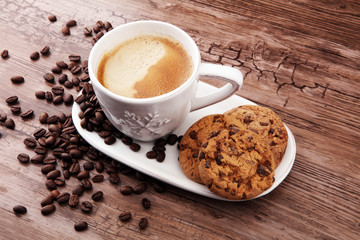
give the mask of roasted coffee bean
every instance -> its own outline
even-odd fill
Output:
[[[51,137],[48,137],[45,141],[46,146],[49,147],[53,146],[56,140],[57,139],[53,136],[49,136]]]
[[[42,137],[38,139],[38,142],[41,146],[46,147],[46,141],[45,143],[46,137]]]
[[[54,82],[54,78],[55,79],[53,75],[50,73],[45,73],[43,76],[44,80],[50,83]]]
[[[70,35],[70,30],[68,26],[63,26],[62,29],[62,33],[64,36],[69,35]]]
[[[43,156],[45,155],[41,155],[38,154],[34,156],[29,160],[33,163],[36,164],[42,164],[45,157]]]
[[[9,53],[8,50],[4,50],[1,52],[1,56],[3,59],[7,59],[9,57]]]
[[[24,164],[29,162],[30,160],[30,158],[28,154],[24,153],[19,153],[21,154],[18,154],[17,158],[21,163],[25,163]]]
[[[72,82],[74,86],[79,86],[79,85],[81,81],[79,77],[75,77],[73,78],[72,78],[71,82]]]
[[[74,100],[73,99],[73,95],[69,94],[64,94],[63,99],[64,102],[66,106],[72,105]]]
[[[146,175],[138,171],[136,171],[135,174],[135,178],[140,181],[142,181],[146,180]]]
[[[109,131],[101,131],[97,134],[102,138],[105,138],[111,135],[111,132]]]
[[[100,201],[103,197],[103,192],[102,191],[99,191],[95,192],[92,196],[92,200],[95,201]]]
[[[61,74],[62,73],[62,69],[60,67],[56,66],[51,69],[52,73],[57,74]]]
[[[132,145],[131,143],[129,147],[132,151],[137,152],[141,149],[141,146],[140,145],[136,143],[132,143]]]
[[[11,105],[17,103],[18,101],[18,97],[16,96],[12,96],[10,97],[9,97],[5,100],[7,104]]]
[[[45,165],[41,167],[41,171],[43,174],[47,174],[52,171],[56,169],[56,166],[53,164],[49,164]]]
[[[157,152],[156,160],[159,162],[163,162],[165,159],[165,152],[164,151],[161,151]]]
[[[27,211],[26,207],[22,205],[17,205],[13,207],[13,209],[14,213],[19,214],[25,214]]]
[[[114,136],[109,136],[104,139],[104,143],[108,145],[111,145],[115,143],[116,139]]]
[[[83,201],[80,206],[80,208],[83,212],[88,213],[90,213],[92,210],[93,206],[91,202],[87,201]]]
[[[56,22],[57,21],[57,17],[54,15],[52,14],[48,16],[48,20],[51,22]]]
[[[96,25],[93,26],[93,30],[96,34],[97,33],[100,31],[100,28]]]
[[[98,161],[96,162],[95,163],[95,167],[96,171],[100,173],[104,171],[104,166],[103,162],[99,161]]]
[[[96,183],[100,182],[104,180],[104,176],[99,174],[100,175],[95,175],[92,179],[93,182]]]
[[[81,180],[82,186],[85,188],[83,189],[90,190],[92,189],[92,184],[88,179],[85,179]]]
[[[83,168],[88,171],[92,171],[94,168],[94,164],[92,162],[88,161],[83,164]]]
[[[146,183],[140,183],[138,184],[133,187],[133,188],[134,193],[136,194],[140,194],[146,191],[147,187]]]
[[[48,127],[49,132],[53,132],[51,133],[56,132],[61,133],[62,129],[61,128],[58,124],[50,124]]]
[[[147,218],[141,218],[139,222],[139,225],[140,229],[144,229],[147,228],[148,224],[148,222]]]
[[[52,204],[54,201],[52,196],[50,195],[46,196],[41,202],[41,206],[44,207],[44,206]]]
[[[16,84],[23,83],[24,82],[24,78],[21,76],[12,76],[14,77],[10,77],[12,78],[10,79],[12,83]]]
[[[56,165],[57,163],[57,159],[53,156],[47,156],[43,161],[44,164],[49,164]]]
[[[82,70],[80,66],[78,65],[75,66],[70,70],[72,74],[76,75],[81,73]]]
[[[35,148],[37,144],[36,140],[32,138],[25,138],[23,141],[23,142],[27,147],[31,148]]]
[[[47,152],[47,148],[40,146],[38,146],[34,148],[34,152],[41,155],[45,155]]]
[[[129,136],[125,136],[121,139],[122,141],[125,145],[131,145],[133,142],[132,138],[128,137]]]
[[[144,209],[149,209],[151,207],[151,203],[149,199],[145,198],[143,198],[142,201],[142,205]]]
[[[73,149],[69,151],[69,156],[70,154],[71,158],[76,159],[78,159],[82,157],[82,152],[80,150],[76,149]]]
[[[70,179],[70,177],[71,175],[69,170],[68,169],[64,169],[66,170],[63,170],[63,175],[65,179]]]
[[[44,56],[49,54],[50,52],[50,47],[48,46],[44,46],[42,50],[40,52],[41,55],[45,55]]]
[[[124,212],[119,215],[119,219],[122,221],[129,221],[132,217],[132,216],[131,212]]]
[[[79,196],[74,194],[72,195],[71,195],[68,201],[69,206],[73,208],[74,208],[78,205],[79,201]]]
[[[132,187],[128,185],[124,185],[126,186],[122,186],[120,189],[120,193],[124,195],[129,195],[133,193],[134,191]]]
[[[69,201],[70,195],[70,194],[66,192],[61,194],[57,197],[56,201],[61,204],[66,203]]]
[[[46,134],[46,130],[44,128],[40,128],[38,129],[33,133],[34,137],[38,138],[42,137]],[[39,115],[41,116],[44,114]],[[46,112],[45,114],[47,115]]]
[[[95,160],[98,156],[98,154],[96,150],[94,149],[90,149],[88,150],[87,151],[87,155],[90,159]]]
[[[57,63],[56,61],[56,66],[62,69],[67,69],[68,65],[68,64],[63,61],[58,61]],[[65,78],[67,78],[64,80],[67,80],[68,79],[66,74],[62,74],[59,78],[59,83],[60,81],[61,76],[63,76],[62,79]]]
[[[11,108],[10,109],[13,114],[19,114],[21,111],[21,107],[19,106],[11,106]]]
[[[60,194],[59,190],[55,189],[56,190],[52,190],[50,193],[50,195],[51,195],[53,199],[57,199],[57,198]]]
[[[172,134],[168,135],[168,136],[166,140],[167,144],[172,145],[174,145],[177,141],[178,138],[177,135],[173,134]]]
[[[165,139],[161,138],[156,140],[154,145],[157,146],[164,146],[168,143],[167,142]]]
[[[48,124],[57,123],[59,119],[60,118],[56,115],[53,115],[47,118],[47,122]]]
[[[50,190],[55,190],[57,187],[56,183],[54,182],[55,181],[50,179],[45,182],[46,187]]]
[[[165,192],[165,187],[163,183],[158,182],[154,182],[153,184],[153,188],[156,192],[161,193]]]
[[[72,54],[70,55],[69,56],[69,60],[73,62],[80,62],[81,60],[81,56],[80,55]]]
[[[7,119],[7,114],[3,113],[0,113],[0,121],[3,122]]]
[[[120,182],[120,177],[115,173],[111,173],[109,177],[109,179],[110,183],[115,184],[119,184]]]
[[[53,102],[54,105],[58,105],[62,103],[63,103],[63,98],[61,95],[59,96],[54,97]]]
[[[92,29],[89,27],[85,27],[83,30],[84,35],[89,36],[93,35],[92,34]]]
[[[102,32],[98,32],[96,35],[96,40],[98,41],[104,34]]]
[[[158,154],[154,151],[150,151],[146,153],[146,157],[150,159],[155,159],[157,155]]]
[[[165,146],[164,146],[157,145],[153,146],[152,150],[157,152],[161,151],[165,151],[166,150]]]
[[[80,164],[77,162],[73,162],[69,169],[69,170],[71,174],[76,175],[80,172]]]
[[[51,179],[54,180],[61,175],[61,174],[60,170],[54,170],[52,171],[51,171],[46,175],[47,179]]]
[[[44,206],[41,210],[42,215],[46,216],[51,214],[52,213],[56,210],[56,208],[54,204],[51,204]]]
[[[110,30],[112,28],[112,24],[110,22],[106,21],[104,24],[104,27],[106,31]]]
[[[72,81],[67,80],[63,83],[65,87],[69,89],[73,88],[74,85]]]
[[[66,151],[62,148],[56,148],[54,149],[53,150],[53,155],[58,158],[61,158],[61,154],[65,152]]]
[[[83,231],[87,229],[88,227],[88,223],[84,221],[80,221],[82,222],[78,222],[74,224],[74,229],[77,231]]]
[[[66,178],[61,177],[57,177],[54,181],[57,186],[64,186],[66,184],[65,179]]]
[[[53,95],[50,91],[46,91],[45,94],[45,98],[48,102],[52,102],[53,100]]]
[[[43,91],[36,91],[35,94],[36,98],[41,99],[45,99],[45,92]]]
[[[88,74],[84,74],[84,75],[80,77],[80,80],[83,82],[89,82],[90,80],[90,78]]]
[[[117,172],[117,168],[115,166],[111,166],[106,168],[106,172],[110,175],[112,174],[116,174]]]
[[[61,86],[54,86],[52,89],[52,93],[56,95],[62,95],[64,92],[64,88]]]
[[[34,112],[33,110],[29,110],[20,114],[20,117],[24,119],[27,119],[33,116]]]
[[[77,25],[77,24],[76,20],[72,19],[66,22],[66,24],[67,27],[72,27]]]
[[[30,59],[33,60],[38,60],[40,56],[39,52],[36,51],[34,52],[30,55]]]
[[[4,123],[5,127],[9,129],[14,129],[15,127],[15,123],[12,118],[7,118]]]
[[[75,132],[76,130],[75,126],[71,126],[67,127],[63,129],[63,133],[70,134]]]
[[[84,190],[84,189],[83,185],[79,185],[75,186],[72,192],[72,194],[79,196],[81,196],[83,194]]]
[[[67,153],[65,152],[60,154],[60,158],[64,161],[68,162],[69,163],[72,159],[70,155]]]

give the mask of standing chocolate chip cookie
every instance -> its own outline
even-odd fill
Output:
[[[205,185],[214,193],[225,198],[235,200],[250,199],[255,197],[271,187],[274,181],[275,163],[272,152],[271,152],[267,143],[259,136],[253,132],[245,129],[238,129],[235,131],[227,129],[223,129],[218,135],[210,139],[201,149],[199,155],[200,162],[198,168],[200,177]]]
[[[256,105],[243,105],[228,111],[224,115],[232,116],[245,125],[247,129],[248,129],[262,136],[269,145],[275,159],[276,165],[277,166],[279,165],[284,155],[287,146],[288,136],[287,131],[284,125],[279,117],[273,111],[268,108]]]
[[[182,138],[179,145],[180,146],[179,159],[180,164],[186,176],[195,182],[202,183],[198,170],[198,164],[199,162],[198,157],[199,153],[199,149],[204,142],[206,142],[210,135],[216,135],[217,132],[224,128],[225,122],[224,115],[220,114],[216,114],[212,115],[209,115],[202,118],[193,124],[187,131]]]

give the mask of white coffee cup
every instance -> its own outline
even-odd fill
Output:
[[[137,21],[119,26],[107,33],[95,44],[90,53],[88,61],[88,69],[91,81],[96,95],[101,107],[111,123],[123,133],[135,139],[143,141],[149,141],[157,139],[170,133],[183,122],[189,112],[205,107],[223,100],[235,93],[242,85],[243,81],[243,77],[240,71],[234,68],[220,65],[205,63],[201,63],[200,52],[195,42],[189,35],[179,28],[168,23],[157,21]],[[159,96],[148,98],[131,98],[118,95],[105,88],[97,79],[97,72],[100,61],[105,53],[127,40],[128,40],[140,35],[163,35],[168,36],[180,42],[191,57],[193,62],[193,71],[190,77],[180,86],[174,90]],[[196,94],[199,77],[206,77],[219,78],[229,83],[206,96],[196,97]]]

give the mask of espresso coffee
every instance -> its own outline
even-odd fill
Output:
[[[149,98],[165,94],[175,89],[181,85],[190,77],[193,70],[193,66],[192,59],[181,44],[173,38],[154,35],[141,35],[122,43],[103,55],[98,68],[97,77],[100,83],[109,90],[119,95],[132,98]]]

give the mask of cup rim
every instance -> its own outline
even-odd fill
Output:
[[[122,102],[133,103],[153,103],[167,98],[170,96],[182,91],[190,85],[194,81],[196,81],[196,78],[201,61],[200,52],[196,43],[185,31],[178,27],[172,24],[165,22],[153,20],[142,20],[126,23],[116,27],[106,34],[98,41],[94,45],[90,52],[88,60],[89,60],[88,69],[91,83],[111,97]],[[193,49],[197,51],[194,58],[193,68],[194,68],[192,73],[185,82],[175,89],[167,93],[158,96],[147,98],[132,98],[119,95],[109,90],[101,84],[98,80],[93,68],[92,63],[94,56],[94,52],[98,50],[105,41],[113,35],[115,31],[120,31],[125,27],[132,25],[135,27],[139,24],[145,24],[143,23],[152,24],[157,24],[173,28],[182,34],[190,44]]]

